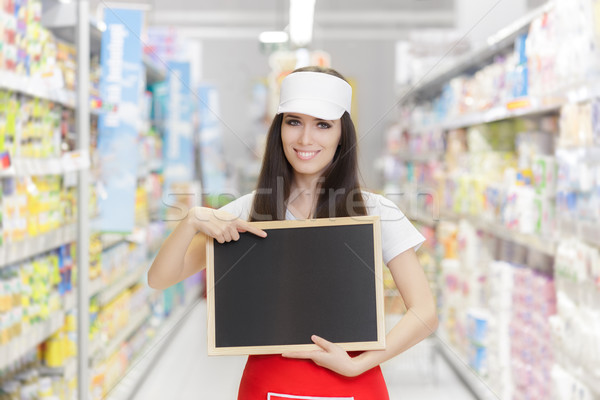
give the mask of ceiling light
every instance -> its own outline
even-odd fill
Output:
[[[313,24],[315,0],[290,0],[289,19],[289,25],[290,39],[293,44],[300,47],[308,45],[312,41]]]

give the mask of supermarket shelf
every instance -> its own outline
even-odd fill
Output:
[[[55,367],[49,367],[43,366],[39,369],[41,374],[46,375],[56,376],[60,376],[64,377],[67,382],[76,377],[77,371],[77,361],[75,357],[71,357],[73,358],[68,359],[63,366]]]
[[[407,152],[401,152],[396,155],[400,160],[412,162],[426,162],[438,160],[442,157],[444,153],[440,151],[441,152],[427,152],[423,153]]]
[[[0,268],[33,257],[37,255],[57,248],[65,244],[75,242],[77,233],[76,224],[70,224],[60,228],[19,242],[6,244],[0,247]]]
[[[574,376],[578,379],[592,391],[596,396],[600,396],[600,377],[593,377],[589,372],[585,372],[580,369],[582,368],[578,368],[569,371],[573,372]]]
[[[0,347],[0,370],[12,364],[33,349],[39,344],[43,342],[64,325],[64,317],[65,315],[63,311],[57,311],[50,315],[48,319],[40,323],[34,325],[21,335]]]
[[[500,52],[513,46],[516,38],[521,34],[527,32],[532,21],[541,15],[549,11],[554,7],[553,2],[549,2],[544,5],[530,12],[498,32],[494,35],[488,38],[487,42],[480,47],[469,52],[458,58],[455,63],[433,74],[417,84],[404,96],[403,101],[414,99],[421,99],[433,96],[440,92],[442,86],[454,77],[462,74],[471,72],[487,64]]]
[[[559,349],[555,355],[555,359],[558,364],[575,378],[585,385],[589,389],[600,399],[600,376],[594,377],[592,372],[583,368],[578,361],[565,354]]]
[[[199,287],[191,297],[193,300],[171,313],[160,327],[157,333],[143,348],[135,359],[131,363],[124,375],[124,377],[110,393],[105,400],[127,400],[132,399],[144,380],[149,374],[150,370],[156,365],[156,361],[167,347],[171,339],[182,325],[181,322],[188,316],[190,312],[197,304],[196,300],[200,293]]]
[[[593,377],[591,373],[583,370],[579,367],[580,368],[574,368],[569,370],[570,373],[582,383],[590,389],[596,396],[600,396],[600,377]]]
[[[108,285],[102,285],[96,293],[92,293],[92,296],[97,293],[98,295],[98,302],[100,306],[107,304],[125,290],[135,284],[143,277],[146,272],[147,266],[145,265],[140,265],[137,269],[118,279],[114,282]],[[95,281],[90,285],[95,287]]]
[[[41,23],[48,29],[58,38],[74,45],[76,37],[76,25],[77,21],[76,2],[65,2],[57,1],[50,7],[44,9],[44,14]],[[101,45],[102,33],[106,27],[102,21],[98,21],[92,17],[89,22],[90,42],[90,52],[98,55],[101,51]],[[143,63],[146,68],[147,83],[151,83],[166,80],[166,73],[153,62],[150,57],[144,54],[142,58]]]
[[[90,351],[90,360],[94,365],[99,363],[107,358],[117,351],[120,346],[145,323],[151,313],[149,305],[145,305],[141,310],[135,311],[126,327],[124,328],[113,338],[105,345],[98,342],[91,344],[90,348],[95,351]]]
[[[133,231],[127,234],[113,233],[106,233],[102,234],[100,239],[102,243],[102,249],[105,250],[120,243],[125,242],[131,242],[140,244],[145,242],[147,233],[147,226],[138,226],[140,225],[134,227]]]
[[[76,96],[75,92],[63,89],[56,89],[50,88],[42,78],[35,78],[26,76],[22,76],[8,71],[0,70],[0,88],[24,94],[30,96],[58,103],[70,108],[75,108],[76,102]]]
[[[600,82],[596,81],[592,82],[584,82],[580,84],[566,87],[556,92],[538,97],[527,97],[513,100],[501,106],[494,107],[488,110],[477,112],[456,117],[452,117],[441,123],[422,126],[414,126],[410,129],[415,133],[421,133],[438,130],[450,130],[514,118],[532,116],[551,113],[559,111],[562,106],[568,104],[586,101],[596,98],[600,96]]]
[[[58,175],[81,170],[86,169],[90,167],[90,159],[88,153],[70,152],[60,157],[46,158],[42,159],[28,158],[13,158],[11,167],[0,171],[0,177],[15,176],[31,176],[54,175]]]
[[[577,221],[571,219],[561,218],[558,222],[559,229],[563,237],[575,237],[584,242],[590,245],[600,247],[600,225],[591,222]]]
[[[439,221],[439,219],[435,219],[431,216],[425,215],[424,213],[420,212],[412,213],[406,212],[405,214],[410,220],[424,225],[431,226],[431,227],[436,226]]]
[[[449,130],[469,127],[475,125],[482,124],[514,118],[539,115],[554,112],[558,112],[561,106],[567,104],[569,97],[566,93],[559,96],[550,96],[547,98],[537,99],[529,98],[519,99],[502,106],[495,107],[485,111],[465,115],[448,119],[446,122],[420,127],[413,127],[412,132],[417,133],[421,133],[438,130]],[[590,92],[590,97],[583,98],[579,97],[581,101],[594,97]],[[521,105],[517,108],[512,108],[518,101]]]
[[[494,235],[502,239],[522,245],[548,255],[554,256],[556,252],[556,241],[548,238],[543,238],[537,235],[520,233],[520,232],[513,230],[499,224],[483,220],[474,216],[448,213],[443,215],[442,219],[452,220],[465,219],[467,220],[478,229]]]
[[[437,347],[439,352],[467,387],[478,400],[498,400],[499,398],[488,386],[475,370],[469,367],[468,363],[462,358],[456,350],[450,348],[450,346],[438,339]]]
[[[102,234],[100,239],[102,244],[102,249],[103,251],[107,249],[123,242],[126,241],[126,235],[124,234],[112,233],[106,233]]]
[[[49,1],[45,5],[41,20],[43,26],[51,31],[54,36],[60,40],[74,45],[76,40],[77,12],[77,2]],[[101,50],[100,43],[103,27],[103,23],[99,22],[94,18],[90,17],[89,22],[90,44],[90,54],[99,54]]]

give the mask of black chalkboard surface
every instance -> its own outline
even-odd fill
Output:
[[[344,218],[297,221],[280,221],[253,223],[268,233],[267,238],[261,238],[249,233],[242,233],[239,240],[223,244],[210,240],[207,244],[207,257],[208,353],[212,355],[235,354],[275,354],[287,351],[317,348],[310,339],[312,333],[336,343],[347,350],[385,349],[382,270],[379,217],[366,216]]]

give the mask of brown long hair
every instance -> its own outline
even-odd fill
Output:
[[[340,143],[329,166],[322,174],[319,189],[319,195],[313,217],[319,218],[357,216],[367,214],[360,188],[358,172],[357,137],[355,127],[347,110],[341,117],[341,136]],[[294,172],[284,153],[281,136],[281,128],[284,114],[278,114],[274,118],[268,132],[266,148],[251,211],[250,221],[284,220]],[[330,74],[344,80],[343,76],[333,69],[312,66],[297,69],[292,72],[317,72]]]

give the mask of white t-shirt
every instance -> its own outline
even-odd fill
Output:
[[[395,257],[408,249],[412,248],[416,251],[425,240],[423,236],[411,223],[398,207],[390,200],[380,195],[369,192],[362,191],[363,197],[368,215],[374,216],[376,215],[380,216],[383,261],[386,264]],[[222,207],[221,210],[225,211],[241,219],[248,220],[250,215],[254,194],[254,192],[241,197]],[[288,209],[286,215],[286,220],[294,220],[296,219]]]

